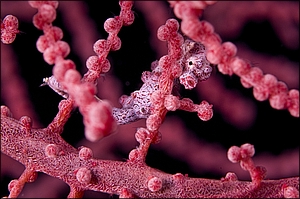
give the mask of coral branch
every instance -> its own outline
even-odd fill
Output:
[[[234,146],[229,149],[227,154],[230,161],[234,163],[239,162],[242,168],[243,169],[249,171],[252,180],[253,188],[254,189],[258,188],[260,185],[262,180],[265,178],[266,174],[266,169],[263,167],[259,166],[255,166],[254,163],[251,158],[254,154],[255,153],[253,145],[246,143],[248,144],[244,144],[240,147]]]
[[[36,180],[37,176],[37,172],[32,169],[26,168],[22,174],[19,178],[18,180],[13,180],[9,183],[8,188],[10,192],[10,193],[8,197],[10,198],[14,198],[18,197],[18,196],[21,192],[26,182],[32,182]]]
[[[279,81],[272,75],[268,74],[264,75],[260,69],[256,67],[251,67],[251,65],[242,59],[236,56],[237,48],[232,42],[226,42],[222,43],[221,39],[218,34],[215,33],[212,25],[206,21],[200,21],[199,17],[202,13],[203,9],[212,2],[207,1],[190,3],[190,2],[179,1],[177,2],[170,2],[176,16],[182,19],[181,26],[182,32],[195,41],[200,42],[207,48],[206,56],[209,62],[213,64],[217,64],[218,68],[221,73],[231,75],[234,73],[240,77],[242,85],[246,88],[253,87],[253,94],[256,99],[260,101],[268,99],[272,108],[277,109],[288,109],[291,115],[295,117],[299,117],[299,91],[293,89],[289,91],[285,83]]]
[[[251,182],[228,180],[215,180],[191,178],[178,173],[173,175],[148,167],[145,163],[138,163],[130,161],[125,162],[104,160],[99,160],[92,158],[80,158],[80,150],[74,148],[64,141],[58,134],[54,134],[48,129],[32,129],[28,132],[20,122],[5,115],[7,108],[2,108],[1,131],[1,151],[6,154],[25,165],[26,169],[18,181],[14,181],[10,183],[12,197],[13,196],[17,197],[21,190],[25,182],[32,181],[31,177],[34,172],[42,172],[60,179],[67,183],[71,187],[69,197],[78,197],[82,196],[84,190],[91,190],[120,195],[124,195],[124,188],[128,192],[139,197],[152,198],[160,198],[165,197],[172,198],[177,197],[181,198],[198,197],[210,198],[223,197],[241,197],[245,198],[266,197],[278,198],[291,195],[299,190],[299,177],[289,178],[278,180],[262,180],[260,186],[255,190],[251,189]],[[45,150],[49,144],[55,145],[58,147],[56,156],[47,156]]]
[[[29,2],[31,7],[38,8],[38,12],[34,17],[33,22],[36,27],[44,31],[44,35],[40,36],[37,45],[38,50],[43,53],[45,61],[49,64],[55,64],[53,71],[54,77],[62,87],[59,91],[65,91],[62,93],[67,93],[71,98],[75,100],[75,105],[78,106],[84,117],[84,122],[86,127],[85,132],[87,138],[92,141],[96,141],[114,131],[116,125],[112,116],[112,111],[109,104],[102,101],[98,102],[94,97],[96,93],[95,83],[101,72],[107,72],[110,68],[110,64],[106,57],[110,50],[118,50],[121,46],[121,41],[117,36],[118,33],[123,25],[129,25],[134,21],[134,16],[131,10],[132,2],[128,1],[120,2],[121,9],[120,16],[106,20],[103,28],[109,33],[108,40],[98,40],[94,45],[94,50],[98,56],[91,56],[87,61],[87,67],[89,70],[80,81],[81,77],[78,71],[75,70],[75,64],[70,60],[63,60],[70,53],[69,45],[65,42],[61,41],[63,34],[61,29],[52,26],[52,22],[56,17],[56,9],[58,5],[58,2]],[[101,115],[101,111],[106,113]]]

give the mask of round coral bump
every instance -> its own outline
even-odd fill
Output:
[[[70,48],[68,43],[64,41],[57,41],[54,46],[55,46],[55,51],[58,53],[56,54],[63,56],[61,57],[66,57],[70,52]]]
[[[166,26],[167,26],[170,32],[177,32],[179,28],[179,24],[177,20],[175,19],[168,19],[166,22]]]
[[[163,106],[164,100],[164,94],[160,91],[159,90],[152,92],[152,93],[150,97],[150,100],[152,104],[153,104],[157,107],[159,107]]]
[[[214,33],[214,34],[205,35],[201,34],[195,35],[195,40],[198,39],[197,41],[201,41],[202,44],[208,49],[212,49],[218,47],[220,45],[221,45],[222,40],[218,34]]]
[[[185,176],[181,173],[177,173],[173,175],[172,176],[172,177],[176,184],[177,183],[183,183],[185,179]]]
[[[45,35],[41,35],[38,39],[36,43],[36,46],[39,52],[43,53],[49,46],[49,42],[46,36]]]
[[[214,64],[219,64],[223,54],[223,50],[221,45],[219,45],[214,48],[208,49],[206,55],[207,60],[211,63]],[[225,74],[226,74],[225,72],[229,70],[227,69],[220,69],[219,67],[219,71]]]
[[[249,74],[250,76],[250,81],[253,86],[256,86],[256,84],[260,83],[261,79],[264,77],[263,72],[260,68],[256,67],[252,67],[250,70]]]
[[[123,187],[120,193],[119,198],[135,198],[134,194],[131,193],[128,189],[124,188]]]
[[[71,69],[75,69],[76,67],[75,63],[72,60],[68,59],[67,60],[63,60],[59,61],[56,62],[55,65],[52,70],[53,75],[54,75],[58,82],[63,82],[64,78],[66,72]]]
[[[221,181],[237,181],[238,179],[236,174],[232,172],[227,172],[224,178],[221,178]]]
[[[287,85],[283,82],[279,81],[275,87],[274,86],[272,90],[271,88],[269,101],[272,108],[280,110],[286,108],[288,96],[288,89]]]
[[[56,9],[57,8],[59,3],[57,2],[59,1],[45,1],[47,2],[43,1],[28,1],[29,5],[34,8],[38,8],[44,4],[46,4],[50,5],[54,8]]]
[[[81,147],[79,153],[79,158],[82,160],[87,160],[92,158],[93,157],[93,153],[91,149],[87,147]]]
[[[91,170],[88,169],[88,168],[82,167],[84,168],[79,168],[76,174],[76,178],[79,182],[83,184],[87,184],[90,183],[92,176]]]
[[[10,44],[15,40],[16,36],[16,34],[14,33],[8,32],[4,30],[5,31],[1,32],[1,42],[5,44]]]
[[[170,3],[172,7],[173,5],[173,11],[176,16],[181,19],[182,19],[182,16],[184,12],[183,13],[183,9],[185,6],[182,2],[178,2],[172,1]]]
[[[133,1],[129,1],[125,0],[127,1],[123,0],[120,0],[119,3],[119,4],[123,9],[127,9],[127,10],[131,9],[131,8],[133,5]]]
[[[43,56],[44,60],[50,65],[54,64],[56,58],[58,54],[57,53],[54,45],[53,45],[51,46],[50,46],[44,51]]]
[[[169,39],[171,35],[170,36],[170,31],[165,25],[161,25],[163,26],[160,26],[157,32],[157,35],[158,39],[162,40],[160,41],[165,41]]]
[[[167,110],[172,111],[173,111],[177,110],[180,106],[180,102],[178,98],[178,97],[172,95],[168,95],[168,97],[167,95],[164,102],[164,106],[165,106]]]
[[[13,188],[19,185],[20,184],[19,180],[15,179],[13,181],[12,179],[8,185],[8,189],[10,193],[11,192]]]
[[[161,178],[157,177],[152,177],[151,179],[150,177],[150,181],[149,179],[147,186],[148,184],[148,189],[152,192],[156,192],[160,190],[161,190],[162,186],[163,183]]]
[[[155,115],[151,115],[147,118],[146,122],[146,126],[148,130],[153,132],[157,131],[162,122],[162,120],[158,115],[154,114]]]
[[[17,31],[18,27],[18,20],[15,16],[11,15],[7,15],[3,20],[3,22],[5,30],[16,33],[19,31]]]
[[[287,86],[284,82],[280,81],[276,82],[278,81],[276,80],[275,86],[271,88],[270,89],[270,95],[273,95],[284,94],[288,93],[288,88]]]
[[[253,86],[255,86],[260,83],[262,82],[260,82],[264,76],[262,70],[260,68],[256,67],[252,67],[248,73],[242,76],[241,77],[241,83],[242,83],[244,87],[249,88]]]
[[[299,117],[299,91],[295,89],[291,89],[288,93],[289,98],[290,96],[290,101],[289,99],[287,106],[289,111],[291,115],[295,117]]]
[[[50,158],[54,158],[57,157],[57,156],[59,152],[59,147],[55,144],[48,144],[45,148],[45,155]]]
[[[213,33],[214,32],[214,28],[212,24],[207,21],[203,20],[201,22],[200,20],[201,31],[205,33],[207,35],[209,35]]]
[[[49,46],[44,52],[43,57],[44,55],[44,60],[50,65],[55,63],[56,59],[60,57],[66,57],[70,52],[70,47],[68,43],[63,41],[58,41],[54,43],[54,45]]]
[[[96,93],[96,88],[94,84],[92,83],[87,82],[80,84],[78,87],[78,89],[76,89],[73,91],[72,92],[76,97],[75,96],[75,101],[78,106],[84,107],[84,109],[92,103],[95,99],[94,100],[94,96]]]
[[[80,82],[81,76],[78,71],[74,69],[69,69],[71,70],[67,70],[65,74],[64,80],[66,83],[67,84],[79,84]]]
[[[100,64],[98,56],[94,56],[96,55],[92,56],[91,56],[87,59],[86,64],[86,65],[89,70],[96,71],[101,71],[101,62]]]
[[[133,23],[135,18],[134,13],[130,10],[122,10],[120,14],[120,17],[123,22],[124,27],[125,26],[128,26],[132,24]]]
[[[50,5],[44,4],[42,5],[38,8],[39,12],[40,15],[43,21],[47,23],[51,23],[55,20],[56,16],[56,11],[54,7]]]
[[[211,119],[213,115],[213,111],[212,109],[213,105],[211,105],[207,102],[206,101],[202,101],[199,106],[198,115],[199,118],[204,121],[207,121]]]
[[[42,4],[42,2],[40,1],[28,1],[29,5],[34,8],[37,8],[41,6]]]
[[[241,145],[240,149],[241,157],[241,158],[246,159],[244,158],[254,157],[252,156],[256,153],[255,152],[254,146],[248,143]]]
[[[108,18],[104,23],[104,28],[106,32],[110,33],[114,33],[114,34],[118,33],[122,26],[122,24],[120,20],[119,21],[118,17],[114,17],[116,18]]]
[[[249,63],[247,63],[242,59],[238,57],[234,57],[231,61],[229,65],[230,65],[230,69],[231,67],[233,71],[236,75],[241,76],[246,74],[250,71],[251,67]]]
[[[265,74],[267,75],[264,75],[263,79],[263,83],[266,87],[270,89],[271,88],[276,86],[277,82],[278,82],[276,77],[275,76],[270,74]],[[269,91],[270,93],[270,90]]]
[[[103,39],[99,39],[101,40],[98,40],[94,43],[93,48],[94,52],[98,55],[102,54],[100,53],[108,52],[109,50],[109,46],[107,42],[107,40]]]
[[[63,30],[62,32],[61,28],[55,26],[51,26],[44,29],[44,35],[48,36],[46,37],[51,37],[51,40],[53,37],[54,41],[56,41],[61,40],[63,37]]]
[[[135,137],[137,141],[141,144],[142,143],[149,137],[150,133],[147,129],[143,128],[138,128],[135,134]]]
[[[232,57],[236,55],[237,51],[237,49],[235,45],[231,42],[224,42],[222,45],[223,51],[228,57]]]
[[[31,129],[32,127],[32,119],[30,117],[26,116],[22,116],[19,121],[20,121],[21,124],[27,129]]]
[[[233,147],[230,147],[227,153],[227,156],[229,160],[233,163],[237,163],[238,162],[242,159],[241,156],[241,151],[240,147],[235,146],[231,146]]]
[[[104,100],[100,102],[94,102],[90,104],[90,109],[84,121],[85,127],[86,125],[85,134],[86,138],[90,141],[97,141],[101,139],[101,138],[109,135],[115,131],[116,127],[116,122],[113,117],[112,112],[112,108],[109,102],[108,102]]]
[[[246,88],[251,88],[252,86],[252,84],[251,84],[246,80],[242,78],[240,78],[240,81],[242,85]]]
[[[166,69],[170,66],[171,62],[171,57],[167,55],[162,56],[159,60],[158,65],[164,69]]]
[[[38,13],[34,15],[33,18],[33,22],[34,26],[38,29],[43,30],[43,27],[47,24],[43,19],[40,13]]]
[[[129,161],[133,162],[137,162],[141,160],[140,159],[141,155],[139,150],[138,149],[134,149],[130,151],[129,155],[128,159],[129,157]]]
[[[12,114],[10,110],[7,106],[1,105],[1,115],[9,117],[12,117]]]
[[[276,87],[277,82],[277,78],[274,76],[270,74],[267,74],[262,77],[261,81],[259,81],[257,85],[253,88],[253,94],[256,99],[260,101],[262,101],[268,99],[270,94],[271,89]],[[250,86],[251,88],[251,84],[249,84]],[[242,78],[241,79],[242,81]]]
[[[267,99],[268,99],[269,94],[268,89],[264,86],[257,86],[253,88],[253,94],[256,100],[257,99],[259,101],[263,101]]]
[[[54,26],[49,30],[51,31],[53,36],[55,40],[56,41],[61,40],[63,37],[63,32],[61,28]]]
[[[280,94],[276,95],[270,96],[269,101],[271,107],[278,110],[281,110],[286,108],[287,95],[285,94]]]
[[[205,40],[202,40],[208,35],[205,35],[201,33],[201,29],[200,22],[199,23],[198,18],[194,18],[188,19],[184,18],[181,23],[181,29],[183,33],[192,39],[195,40],[196,40],[201,42]]]
[[[282,187],[283,191],[284,198],[299,198],[299,191],[294,187],[285,185],[285,186]]]
[[[224,62],[220,61],[222,62],[218,64],[218,70],[223,74],[227,74],[231,76],[233,73],[232,68],[231,70],[230,66],[227,61]]]

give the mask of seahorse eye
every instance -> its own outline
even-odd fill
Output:
[[[192,65],[194,63],[191,61],[189,61],[189,65]]]

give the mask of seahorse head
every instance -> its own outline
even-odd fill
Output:
[[[183,72],[181,76],[179,78],[181,84],[185,86],[186,89],[190,89],[194,88],[197,84],[199,82],[207,80],[210,76],[212,72],[212,68],[206,58],[205,53],[205,47],[200,43],[189,40],[189,41],[184,43],[184,45],[190,45],[191,47],[191,42],[194,42],[191,49],[190,47],[188,51],[186,51],[183,59],[181,63],[183,64]],[[184,48],[187,49],[189,48]]]

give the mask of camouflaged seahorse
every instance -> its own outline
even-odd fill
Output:
[[[140,119],[149,117],[151,113],[151,106],[150,97],[152,93],[158,89],[158,82],[160,73],[159,71],[160,67],[156,66],[152,72],[148,71],[143,72],[141,78],[144,84],[142,86],[139,90],[132,92],[130,96],[123,95],[119,100],[123,108],[113,108],[113,115],[117,122],[117,124],[126,124]],[[197,84],[199,82],[207,80],[211,76],[212,68],[207,60],[205,56],[205,47],[201,43],[186,39],[182,47],[183,55],[180,61],[183,71],[179,78],[179,82],[187,89],[193,89]],[[53,80],[51,81],[44,81],[44,84],[48,85],[55,91],[67,99],[68,95],[66,91],[61,89],[61,88],[53,76],[44,80]]]

